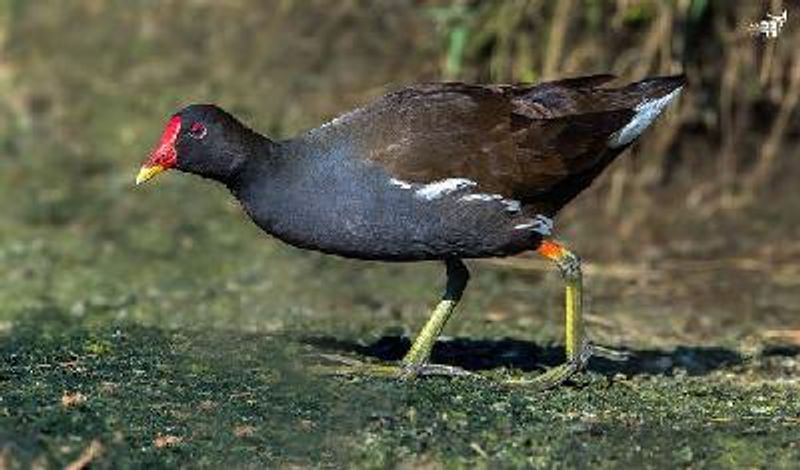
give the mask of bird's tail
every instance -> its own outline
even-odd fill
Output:
[[[622,147],[632,142],[642,134],[655,120],[661,114],[668,104],[676,98],[686,83],[685,74],[670,76],[652,77],[628,85],[618,90],[621,95],[629,101],[629,105],[635,113],[627,124],[612,135],[609,141],[609,147],[613,148]]]
[[[684,74],[649,78],[617,88],[598,87],[595,83],[586,84],[575,80],[565,81],[539,91],[538,99],[547,98],[548,103],[565,104],[555,110],[552,118],[538,121],[543,128],[541,135],[553,135],[550,145],[560,150],[560,163],[569,169],[568,174],[550,188],[545,196],[538,195],[549,208],[549,214],[553,215],[590,184],[617,156],[643,133],[678,95],[686,82]],[[579,86],[581,90],[573,90]]]

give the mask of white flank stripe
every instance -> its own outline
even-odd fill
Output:
[[[506,210],[510,212],[519,212],[521,209],[521,205],[519,201],[515,200],[502,199],[502,203],[506,206]]]
[[[475,182],[467,179],[459,178],[450,178],[424,185],[415,192],[418,196],[428,200],[432,200],[453,192],[467,187],[476,186]]]
[[[399,187],[403,189],[411,189],[412,185],[411,184],[404,181],[397,179],[393,178],[388,182],[393,185]]]
[[[433,200],[454,192],[471,187],[477,186],[477,183],[471,180],[463,178],[450,178],[423,185],[417,185],[395,178],[391,178],[388,182],[392,185],[405,190],[411,190],[417,187],[415,195],[427,200]],[[467,202],[490,202],[495,201],[504,205],[506,211],[513,212],[518,212],[522,209],[519,201],[505,198],[499,194],[474,193],[462,196],[460,200]]]
[[[479,193],[477,194],[470,194],[462,197],[461,199],[465,201],[482,201],[486,202],[495,201],[501,199],[503,199],[501,195],[495,194],[487,194]]]
[[[489,202],[496,201],[501,203],[507,208],[504,210],[511,212],[519,212],[521,208],[520,202],[516,200],[504,198],[501,194],[497,194],[476,193],[466,195],[460,198],[463,201],[469,202],[474,201]]]
[[[622,146],[631,142],[639,136],[646,128],[650,126],[663,110],[681,91],[683,87],[679,87],[663,97],[642,102],[635,109],[637,113],[628,124],[611,136],[609,140],[609,147],[613,148]]]

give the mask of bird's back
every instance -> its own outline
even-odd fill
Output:
[[[617,88],[604,86],[615,77],[608,75],[596,75],[533,85],[474,85],[459,83],[440,83],[411,86],[388,94],[372,103],[340,117],[305,136],[312,140],[347,142],[350,151],[366,162],[382,169],[396,181],[423,184],[454,178],[463,178],[475,182],[481,191],[517,200],[533,211],[553,215],[587,186],[610,162],[648,127],[684,84],[683,76],[652,78]]]

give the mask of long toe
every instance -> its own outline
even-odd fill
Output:
[[[438,364],[427,364],[415,366],[406,366],[405,368],[410,377],[433,376],[467,377],[478,378],[483,378],[482,376],[464,369],[454,366]]]
[[[575,375],[580,369],[575,362],[569,362],[552,368],[541,374],[533,378],[514,378],[505,382],[509,385],[523,386],[537,390],[545,390],[559,386]]]
[[[323,362],[311,366],[310,370],[319,375],[350,377],[372,377],[405,380],[411,380],[421,377],[438,376],[461,377],[483,377],[479,375],[458,367],[438,364],[409,365],[400,363],[382,363],[368,362],[347,356],[335,354],[318,354],[313,357]]]
[[[606,359],[611,361],[618,362],[624,362],[632,358],[633,354],[629,351],[613,349],[606,347],[596,345],[592,345],[592,356]]]
[[[349,377],[368,376],[393,377],[400,378],[402,375],[402,367],[394,364],[387,364],[364,361],[353,357],[339,354],[320,353],[318,354],[313,354],[310,359],[313,364],[308,368],[312,373],[325,376],[338,376]]]
[[[538,390],[544,390],[556,387],[564,383],[585,368],[590,358],[596,351],[594,345],[584,342],[578,354],[564,364],[554,367],[539,375],[533,378],[515,378],[505,381],[510,385],[521,385]]]
[[[348,361],[348,363],[334,364],[321,364],[310,367],[310,371],[318,375],[355,378],[364,377],[368,377],[394,379],[405,379],[407,374],[406,369],[400,365],[392,364],[383,364],[354,361]]]

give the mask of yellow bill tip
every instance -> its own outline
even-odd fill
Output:
[[[137,175],[135,181],[137,185],[144,183],[165,170],[165,168],[159,165],[155,165],[153,166],[142,166]]]

